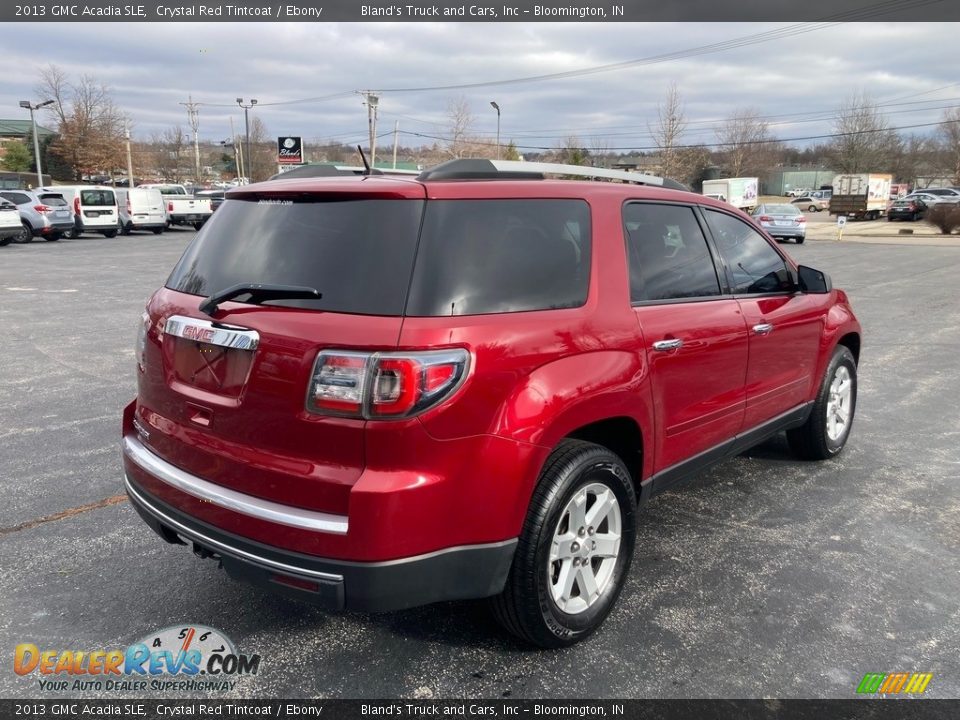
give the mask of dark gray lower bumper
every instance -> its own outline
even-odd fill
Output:
[[[494,543],[456,547],[414,557],[382,562],[354,562],[316,557],[270,546],[223,531],[184,514],[150,495],[127,476],[125,486],[134,507],[148,525],[167,542],[192,545],[196,555],[218,559],[232,577],[334,610],[343,609],[374,612],[398,610],[443,601],[488,597],[499,593],[504,587],[517,543],[516,539]]]

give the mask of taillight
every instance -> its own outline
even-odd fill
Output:
[[[74,214],[79,216],[81,214],[80,201],[79,195],[74,198],[73,204],[74,210]]]
[[[769,222],[771,221],[771,217],[766,215],[761,215],[758,219],[762,222]]]
[[[437,351],[376,353],[332,350],[321,351],[315,362],[306,403],[307,410],[314,413],[373,419],[410,417],[436,405],[449,396],[461,385],[467,374],[470,355],[463,348]]]
[[[800,217],[795,218],[795,222],[799,224],[801,224],[806,222],[806,217],[802,216],[798,216]]]
[[[131,204],[129,196],[128,195],[126,202],[126,210],[128,215],[132,214],[131,208]]]
[[[35,205],[33,209],[38,212],[45,214],[51,211],[52,209],[51,207],[41,204]]]
[[[173,213],[174,209],[174,206],[172,201],[171,200],[168,204],[167,209],[168,213]]]

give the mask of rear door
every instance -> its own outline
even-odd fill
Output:
[[[79,202],[79,210],[78,214],[84,227],[88,228],[105,229],[116,228],[119,221],[116,194],[109,188],[85,188],[79,190],[78,196]]]
[[[704,208],[706,219],[723,264],[730,288],[743,314],[749,338],[749,359],[746,383],[746,410],[743,429],[750,429],[805,402],[812,390],[818,349],[827,311],[826,296],[800,293],[793,288],[785,259],[771,243],[748,223],[735,216],[716,210]]]
[[[679,464],[707,450],[716,449],[735,436],[742,426],[745,400],[744,387],[747,365],[747,330],[737,301],[722,294],[717,268],[694,210],[690,206],[639,202],[625,205],[624,214],[630,271],[631,301],[647,349],[657,418],[655,472],[678,468]]]
[[[219,211],[187,249],[162,290],[148,304],[149,330],[143,353],[137,416],[148,432],[150,449],[187,472],[248,494],[294,506],[345,514],[350,488],[364,468],[364,420],[315,414],[306,409],[317,354],[323,349],[378,350],[396,348],[410,279],[422,209],[422,186],[411,184],[421,198],[355,196],[316,192],[262,195],[245,193]],[[222,303],[211,317],[198,309],[205,297],[235,285],[248,283],[309,287],[323,294],[318,300],[272,300],[253,305],[245,295]]]

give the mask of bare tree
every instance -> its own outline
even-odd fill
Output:
[[[252,182],[264,180],[277,172],[275,140],[271,141],[269,133],[265,124],[260,117],[256,116],[250,122],[250,152],[252,156],[249,162],[249,175]]]
[[[725,157],[728,170],[733,177],[758,174],[768,169],[770,163],[772,136],[769,130],[769,124],[761,118],[758,111],[753,108],[737,109],[715,132],[721,151]]]
[[[115,105],[108,88],[88,75],[81,76],[78,82],[72,84],[63,70],[57,66],[51,65],[41,71],[41,80],[38,90],[40,96],[54,101],[49,110],[58,123],[58,137],[51,148],[69,163],[77,179],[93,173],[111,173],[124,165],[124,146],[123,135],[126,118]]]
[[[835,136],[831,145],[831,158],[836,169],[843,173],[874,172],[891,169],[891,158],[898,149],[899,138],[895,132],[889,129],[888,122],[875,103],[866,92],[856,92],[841,103],[834,125]]]
[[[681,151],[677,146],[681,144],[681,138],[687,126],[687,121],[683,110],[681,97],[675,81],[669,87],[664,102],[657,106],[657,121],[648,127],[660,156],[662,174],[666,177],[675,178],[685,174],[680,165]]]
[[[954,185],[960,186],[960,108],[955,107],[945,112],[943,121],[939,127],[939,133],[941,141],[941,150],[944,160],[944,164],[952,174],[952,181]]]
[[[185,154],[188,140],[182,126],[177,125],[169,128],[160,133],[152,135],[153,155],[153,169],[159,176],[165,180],[178,183],[183,181],[185,174],[181,165],[186,159]]]
[[[560,144],[552,153],[552,158],[555,162],[573,165],[579,165],[584,166],[589,164],[590,152],[582,144],[579,138],[575,134],[565,138]]]
[[[474,144],[469,136],[475,121],[468,102],[465,97],[461,96],[449,103],[447,107],[448,123],[447,137],[448,136],[446,152],[451,158],[463,158],[471,154],[471,149]]]

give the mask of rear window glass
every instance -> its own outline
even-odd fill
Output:
[[[31,197],[27,195],[22,193],[11,192],[2,193],[2,197],[3,197],[16,204],[23,204],[31,202]]]
[[[586,303],[590,266],[590,213],[586,201],[565,199],[519,200],[434,200],[427,204],[422,237],[406,314],[413,316],[475,315],[576,307]]]
[[[167,288],[205,297],[236,284],[251,283],[305,286],[323,293],[320,300],[275,300],[268,304],[358,314],[401,315],[411,276],[423,201],[371,199],[292,202],[288,200],[259,201],[255,199],[231,201],[218,210],[187,249],[168,280]]]
[[[52,207],[67,206],[68,204],[62,195],[56,194],[41,194],[39,197],[42,202],[47,205]]]
[[[83,206],[112,206],[116,205],[115,194],[110,190],[82,190],[80,193],[80,201]]]
[[[764,206],[765,212],[769,214],[788,215],[800,215],[801,213],[797,207],[787,204],[776,204],[772,205],[768,205]]]

